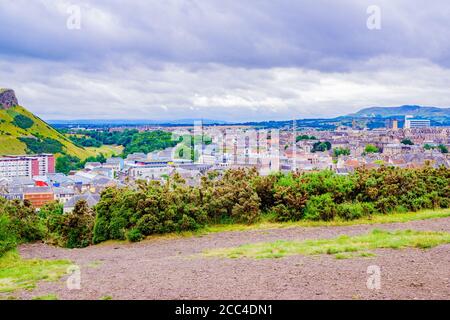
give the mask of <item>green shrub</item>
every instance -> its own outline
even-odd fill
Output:
[[[15,116],[12,123],[16,126],[17,126],[23,129],[28,129],[32,127],[34,123],[34,121],[28,117],[24,115],[19,114]]]
[[[125,233],[128,222],[127,221],[124,217],[120,216],[116,216],[111,219],[109,226],[109,232],[110,236],[112,239],[123,240],[125,239]]]
[[[99,217],[98,214],[97,214],[93,230],[93,243],[96,244],[100,243],[109,239],[110,239],[109,234],[109,228],[107,220],[103,217]]]
[[[372,215],[372,214],[376,213],[376,209],[372,203],[364,203],[356,202],[354,203],[343,203],[336,206],[337,217],[338,216],[346,220],[352,220]]]
[[[419,169],[402,169],[383,166],[377,169],[360,168],[350,175],[338,175],[329,170],[319,172],[280,174],[264,177],[259,176],[256,170],[229,170],[224,173],[210,172],[203,177],[199,186],[190,186],[178,175],[167,177],[164,183],[139,181],[136,188],[109,188],[104,191],[96,208],[96,218],[93,241],[96,243],[110,239],[126,239],[131,230],[136,229],[143,237],[153,234],[194,230],[206,224],[243,222],[252,223],[258,220],[262,214],[270,213],[274,221],[293,221],[302,219],[321,220],[331,220],[337,217],[350,220],[378,213],[388,213],[400,210],[417,210],[429,208],[448,207],[450,199],[450,170],[444,167],[436,168],[426,167]]]
[[[63,208],[63,204],[57,202],[53,202],[43,206],[39,211],[38,215],[43,222],[45,226],[45,234],[44,238],[45,242],[50,244],[64,246],[64,242],[61,236],[64,224]]]
[[[133,242],[138,242],[142,240],[143,239],[143,235],[141,233],[137,228],[133,228],[127,232],[127,237],[128,241]]]
[[[70,213],[63,215],[63,226],[61,232],[61,238],[63,242],[63,246],[69,248],[82,248],[92,244],[93,230],[94,222],[94,218],[93,211],[89,207],[85,200],[79,200],[75,205],[74,210]]]
[[[273,211],[277,216],[277,221],[295,221],[301,219],[303,216],[303,212],[307,202],[308,196],[306,185],[296,176],[292,175],[281,177],[274,187],[274,200]]]
[[[147,235],[151,235],[152,233],[156,233],[159,228],[158,224],[159,226],[158,220],[156,216],[151,214],[148,214],[143,216],[137,221],[136,226],[137,228],[142,234]]]
[[[12,249],[14,249],[17,243],[16,235],[12,233],[11,230],[10,222],[8,217],[0,212],[0,257],[5,253]]]
[[[54,154],[63,152],[63,144],[57,140],[50,138],[46,138],[40,139],[42,138],[23,137],[19,137],[20,141],[26,144],[28,153],[40,154],[41,153],[50,153]]]
[[[310,220],[321,220],[328,221],[333,219],[336,215],[337,210],[336,205],[330,193],[320,195],[316,196],[312,196],[307,202],[304,215],[305,219]]]
[[[21,202],[17,200],[12,201],[8,201],[4,207],[4,211],[8,217],[10,221],[10,226],[11,232],[16,235],[18,242],[31,242],[43,239],[45,232],[45,228],[41,220],[35,212],[35,210],[28,201]]]

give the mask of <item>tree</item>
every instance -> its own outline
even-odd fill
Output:
[[[438,147],[441,152],[445,154],[447,154],[449,152],[447,147],[445,145],[441,144],[438,146]]]
[[[24,129],[28,129],[32,127],[34,123],[34,121],[28,117],[21,114],[19,114],[15,116],[13,121],[12,123],[20,128]]]
[[[414,145],[414,143],[409,139],[403,139],[401,142],[401,144],[408,145]]]
[[[80,248],[88,246],[92,243],[92,239],[94,223],[94,217],[93,210],[89,208],[88,203],[84,200],[80,200],[75,204],[74,211],[64,216],[62,232],[62,238],[64,242],[64,246],[70,248]]]
[[[333,153],[335,157],[339,157],[340,155],[349,156],[350,154],[350,150],[346,148],[342,148],[338,147],[340,148],[335,148],[333,151]]]
[[[314,143],[311,152],[323,152],[331,149],[331,143],[327,141],[323,142],[319,142],[321,141]]]
[[[371,144],[367,144],[369,145],[366,145],[365,149],[365,153],[378,153],[379,151],[379,149],[375,146]]]
[[[302,140],[316,140],[318,139],[314,136],[302,135],[300,135],[296,137],[296,142],[298,142]]]

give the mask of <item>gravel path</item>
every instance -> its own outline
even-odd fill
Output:
[[[375,251],[377,257],[339,260],[327,255],[313,256],[295,256],[266,260],[205,258],[198,255],[205,249],[236,246],[242,244],[278,240],[294,240],[330,238],[343,234],[354,235],[365,233],[375,228],[391,230],[398,229],[432,230],[450,232],[450,218],[377,225],[363,225],[339,227],[293,228],[238,232],[224,232],[198,237],[150,240],[135,244],[110,244],[71,250],[53,247],[42,244],[28,244],[20,247],[20,253],[27,258],[69,259],[81,267],[81,290],[67,290],[64,278],[59,282],[41,282],[33,292],[14,293],[25,299],[54,292],[60,299],[98,299],[109,295],[115,299],[450,299],[450,245],[443,245],[427,250],[414,249],[396,250],[384,249]],[[368,277],[367,267],[375,264],[381,268],[381,289],[369,290],[366,285]]]

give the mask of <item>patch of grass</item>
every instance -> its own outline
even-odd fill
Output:
[[[167,240],[191,237],[201,237],[209,234],[223,232],[233,232],[259,230],[264,230],[288,228],[299,227],[333,227],[357,225],[383,224],[392,223],[403,223],[413,221],[443,218],[450,217],[450,209],[439,209],[437,210],[426,210],[415,212],[399,213],[395,213],[384,215],[380,214],[353,220],[348,220],[336,219],[332,221],[306,221],[306,220],[291,222],[272,222],[276,215],[268,213],[262,216],[260,221],[251,225],[243,224],[237,224],[232,222],[224,224],[218,224],[204,227],[194,231],[187,231],[163,234],[156,234],[148,236],[143,240],[149,242],[154,241]],[[115,245],[117,246],[128,245],[132,242],[125,240],[109,240],[95,245],[97,246],[110,246]]]
[[[100,300],[111,300],[114,298],[111,296],[103,296],[103,298],[102,296]]]
[[[54,294],[47,294],[49,295],[37,296],[32,298],[32,300],[58,300],[58,297]]]
[[[211,233],[233,231],[240,231],[257,230],[274,229],[294,227],[319,227],[342,226],[374,224],[399,223],[403,223],[411,221],[432,219],[450,217],[450,209],[441,209],[437,210],[426,210],[414,212],[385,214],[378,214],[359,219],[351,220],[336,219],[332,221],[308,221],[304,220],[291,222],[272,222],[273,215],[268,214],[263,216],[259,222],[251,225],[239,224],[223,224],[208,226],[198,232],[201,233]]]
[[[305,255],[328,254],[335,255],[336,258],[341,259],[352,257],[352,253],[365,257],[370,255],[367,250],[383,248],[397,249],[410,248],[418,248],[425,249],[434,247],[440,244],[450,243],[450,233],[444,232],[404,230],[394,231],[387,231],[375,229],[368,234],[350,237],[351,236],[344,235],[331,239],[307,240],[299,242],[297,241],[286,241],[282,240],[268,243],[260,243],[243,245],[235,248],[216,249],[204,251],[204,255],[208,257],[220,257],[233,259],[246,257],[247,258],[264,259],[279,258],[291,255]]]
[[[5,292],[12,292],[19,289],[31,289],[35,288],[37,282],[42,280],[47,281],[55,281],[61,278],[66,273],[67,267],[71,265],[71,262],[67,260],[51,260],[29,259],[22,259],[15,249],[3,255],[0,259],[0,293]]]
[[[349,259],[357,257],[370,258],[376,256],[374,253],[368,252],[354,253],[356,252],[345,252],[341,253],[337,253],[334,255],[336,259]]]

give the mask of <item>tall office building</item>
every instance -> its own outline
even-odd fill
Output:
[[[414,119],[412,115],[409,115],[405,116],[405,123],[404,128],[406,129],[423,128],[427,128],[431,126],[430,120],[424,119]]]

